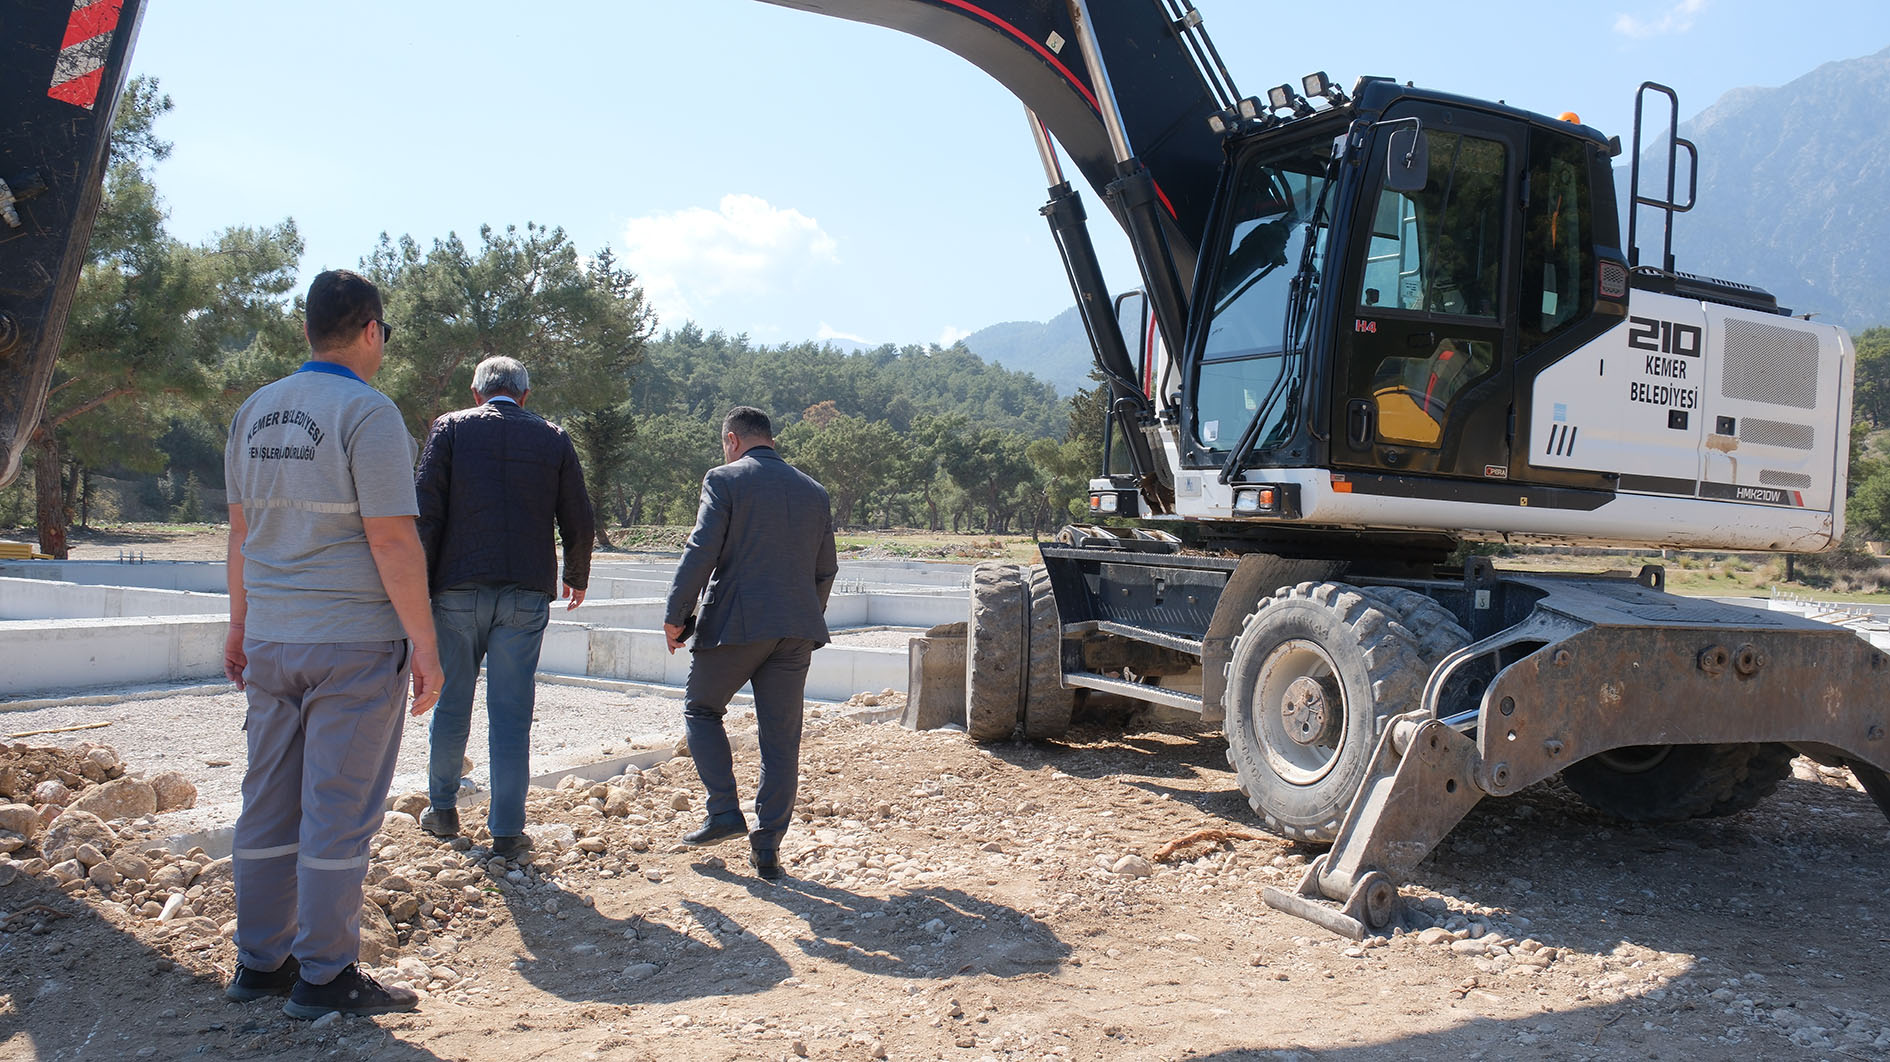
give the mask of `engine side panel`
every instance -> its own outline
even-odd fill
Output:
[[[1740,506],[1781,506],[1839,517],[1846,435],[1833,426],[1847,423],[1845,383],[1854,357],[1847,336],[1836,328],[1729,306],[1637,290],[1626,321],[1541,374],[1534,392],[1530,464],[1616,474],[1622,491],[1725,502]]]

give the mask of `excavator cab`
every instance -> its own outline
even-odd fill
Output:
[[[1206,279],[1188,352],[1194,369],[1186,456],[1195,467],[1312,467],[1467,479],[1557,483],[1611,490],[1599,477],[1573,481],[1562,470],[1533,470],[1515,449],[1533,369],[1551,359],[1530,357],[1585,322],[1617,323],[1621,309],[1596,300],[1597,262],[1620,257],[1597,234],[1614,231],[1614,216],[1597,214],[1592,182],[1607,179],[1608,145],[1587,129],[1508,109],[1368,79],[1354,101],[1260,131],[1232,150],[1221,203],[1198,270]]]

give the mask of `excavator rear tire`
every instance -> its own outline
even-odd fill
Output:
[[[1046,569],[1042,564],[1024,568],[1029,590],[1030,632],[1022,717],[1025,736],[1033,740],[1062,738],[1069,729],[1075,704],[1075,691],[1061,686],[1063,638],[1054,595]]]
[[[1226,730],[1229,761],[1250,804],[1273,832],[1305,842],[1331,842],[1367,774],[1385,718],[1415,706],[1426,674],[1409,631],[1394,620],[1379,601],[1347,583],[1309,582],[1278,590],[1246,618],[1226,671]]]
[[[1392,586],[1361,587],[1362,592],[1383,604],[1393,619],[1402,624],[1412,635],[1417,653],[1428,674],[1448,654],[1470,643],[1471,637],[1452,612],[1428,596],[1409,588]]]
[[[1791,774],[1792,749],[1778,743],[1738,743],[1730,744],[1639,746],[1612,750],[1592,756],[1562,771],[1562,781],[1589,806],[1617,818],[1634,822],[1660,823],[1729,815],[1754,807]]]
[[[966,650],[966,724],[968,735],[977,742],[994,742],[1010,739],[1021,717],[1028,672],[1028,649],[1031,631],[1030,588],[1022,570],[1017,564],[988,562],[979,564],[973,573]]]

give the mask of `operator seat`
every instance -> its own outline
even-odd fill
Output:
[[[1377,411],[1377,434],[1382,441],[1435,448],[1441,440],[1443,423],[1452,398],[1470,376],[1472,358],[1452,339],[1443,339],[1427,358],[1388,358],[1381,365],[1373,394]]]

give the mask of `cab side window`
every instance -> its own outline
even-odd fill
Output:
[[[1377,203],[1359,303],[1360,310],[1396,309],[1491,319],[1498,317],[1504,220],[1504,147],[1497,141],[1429,129],[1429,176],[1424,190],[1410,194],[1384,188]]]
[[[1592,245],[1587,149],[1579,142],[1541,130],[1531,132],[1521,280],[1521,337],[1523,351],[1535,348],[1568,325],[1586,317],[1593,308],[1595,267]]]

